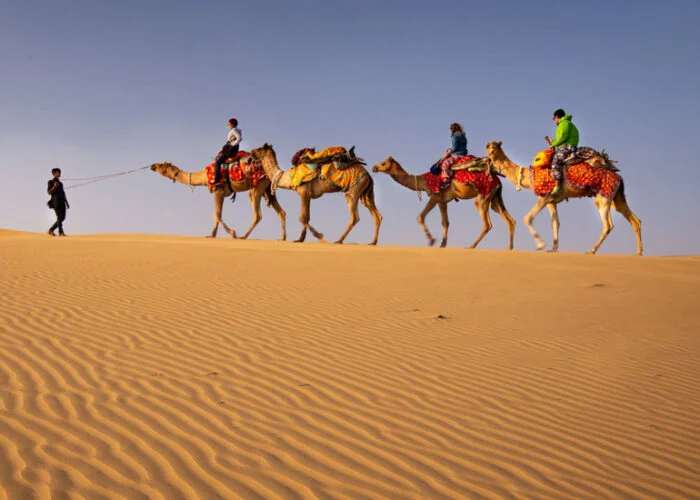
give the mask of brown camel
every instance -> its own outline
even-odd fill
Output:
[[[631,225],[635,233],[637,242],[637,255],[642,255],[643,251],[641,232],[641,220],[632,212],[627,203],[624,193],[624,184],[621,180],[619,187],[610,199],[596,193],[594,203],[599,212],[603,227],[602,234],[592,249],[587,253],[594,254],[614,227],[611,214],[611,207],[621,213]],[[551,214],[553,234],[553,244],[551,252],[557,252],[559,243],[559,220],[557,208],[557,204],[566,199],[587,197],[591,196],[589,192],[571,187],[567,182],[561,193],[555,196],[550,195],[538,196],[538,201],[528,214],[524,217],[524,221],[536,241],[538,251],[543,249],[545,244],[532,224],[536,215],[546,206]],[[496,168],[515,184],[518,191],[522,187],[531,188],[530,168],[526,168],[519,166],[510,160],[502,150],[502,141],[486,143],[486,152]]]
[[[300,196],[301,204],[300,216],[299,220],[304,228],[296,242],[304,242],[308,229],[319,241],[325,241],[322,234],[315,230],[310,224],[310,203],[312,199],[316,199],[327,193],[342,192],[340,188],[322,178],[318,177],[295,188],[291,186],[290,173],[280,169],[275,152],[272,147],[266,143],[262,147],[251,150],[251,155],[262,163],[266,175],[273,183],[273,188],[278,188],[293,190]],[[377,244],[382,217],[375,204],[374,199],[373,180],[367,171],[344,195],[350,212],[350,222],[342,235],[335,243],[342,244],[351,230],[359,221],[358,201],[362,203],[369,211],[373,217],[375,226],[374,237],[370,245]]]
[[[241,239],[247,238],[262,218],[261,207],[261,199],[264,195],[267,202],[277,213],[280,219],[282,227],[281,241],[286,239],[286,214],[279,204],[276,198],[270,191],[270,181],[266,178],[262,178],[252,190],[250,180],[247,178],[238,182],[226,182],[215,187],[213,191],[214,197],[214,215],[215,225],[209,237],[215,238],[220,223],[233,238],[237,237],[235,231],[229,228],[221,218],[224,199],[236,192],[249,191],[249,197],[253,212],[253,222]],[[150,169],[171,180],[191,186],[209,186],[206,169],[196,172],[186,172],[167,162],[151,164]]]
[[[488,232],[492,229],[492,225],[488,210],[491,208],[503,218],[509,228],[509,250],[513,249],[515,222],[504,206],[501,187],[495,190],[489,197],[485,198],[471,184],[464,184],[453,181],[448,189],[439,193],[433,193],[422,176],[408,174],[397,161],[391,156],[373,167],[373,172],[383,172],[388,174],[398,183],[413,191],[426,192],[430,197],[426,206],[418,217],[418,222],[426,234],[430,246],[434,245],[435,241],[424,222],[426,216],[438,204],[442,215],[443,237],[441,247],[446,247],[449,223],[447,205],[451,201],[457,199],[475,199],[474,203],[483,223],[483,227],[481,233],[470,248],[475,248]]]

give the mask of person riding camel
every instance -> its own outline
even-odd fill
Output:
[[[555,139],[553,141],[548,135],[544,138],[554,150],[551,162],[552,175],[556,182],[551,194],[556,195],[561,192],[562,187],[564,164],[567,159],[575,154],[578,146],[579,138],[579,133],[577,128],[572,122],[572,114],[567,115],[563,109],[557,109],[553,114],[553,119],[557,126]]]
[[[440,161],[441,175],[442,184],[441,189],[445,189],[450,185],[452,177],[452,172],[451,167],[463,156],[468,155],[467,144],[467,138],[462,126],[458,123],[453,123],[450,125],[451,139],[451,148],[447,149],[445,154]]]
[[[213,184],[218,184],[222,164],[229,158],[233,158],[238,154],[241,140],[242,138],[242,133],[238,126],[238,120],[232,117],[228,122],[229,133],[227,137],[227,141],[216,158],[215,164]]]

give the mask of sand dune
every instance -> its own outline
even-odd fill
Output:
[[[477,499],[700,498],[700,258],[623,257],[417,248],[342,246],[141,235],[72,236],[64,239],[0,230],[0,499],[260,499]]]

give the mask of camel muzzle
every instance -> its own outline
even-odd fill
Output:
[[[372,172],[377,173],[375,172],[379,172],[379,169],[377,165],[376,165],[372,168]]]

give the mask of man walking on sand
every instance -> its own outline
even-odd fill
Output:
[[[63,229],[63,222],[66,216],[66,211],[69,207],[69,205],[64,190],[62,182],[60,181],[61,171],[59,168],[52,169],[53,178],[48,181],[48,185],[47,192],[51,197],[47,205],[56,212],[57,221],[48,229],[48,235],[55,236],[55,230],[58,229],[58,235],[61,236],[67,236],[66,235]]]

